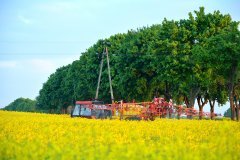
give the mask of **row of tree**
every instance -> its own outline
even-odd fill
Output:
[[[230,15],[224,15],[217,11],[206,14],[202,6],[199,11],[194,11],[194,13],[189,13],[189,18],[176,21],[164,19],[162,23],[134,30],[129,30],[127,33],[114,35],[104,40],[111,44],[108,48],[110,59],[112,82],[115,100],[121,100],[130,101],[134,99],[137,101],[149,101],[155,96],[163,96],[167,99],[173,99],[175,103],[180,104],[185,103],[186,107],[193,107],[196,99],[201,112],[205,104],[209,103],[211,107],[211,112],[214,112],[214,105],[216,102],[221,105],[225,104],[228,100],[230,101],[231,115],[232,120],[239,119],[240,71],[240,33],[238,29],[239,23],[232,20]],[[57,69],[48,79],[43,85],[37,98],[37,108],[44,110],[59,110],[73,104],[77,100],[88,100],[94,97],[96,89],[99,71],[99,66],[104,48],[103,40],[100,40],[85,52],[81,54],[80,59],[75,61],[71,64]],[[100,99],[110,103],[110,98],[108,76],[106,62],[104,62],[99,98]]]
[[[34,100],[32,100],[28,98],[21,98],[23,97],[19,98],[15,100],[11,103],[8,105],[4,107],[4,110],[12,111],[16,111],[31,112],[35,112],[36,110],[36,101]]]

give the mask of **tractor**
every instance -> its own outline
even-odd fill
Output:
[[[82,117],[92,119],[101,119],[112,118],[112,108],[110,106],[104,105],[102,101],[76,101],[75,107],[74,108],[71,113],[71,117]]]

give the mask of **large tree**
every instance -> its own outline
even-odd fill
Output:
[[[47,82],[43,84],[43,88],[40,90],[39,95],[36,99],[37,99],[37,109],[40,110],[48,110],[51,112],[59,112],[63,109],[65,110],[67,106],[72,104],[72,100],[73,88],[69,83],[70,79],[66,78],[69,76],[67,76],[70,69],[70,65],[66,66],[64,66],[56,70],[56,72],[50,76]]]
[[[230,103],[231,113],[231,120],[235,120],[236,117],[235,110],[239,107],[234,104],[234,89],[235,87],[238,83],[240,60],[240,32],[238,29],[238,23],[234,21],[231,25],[220,33],[210,38],[207,42],[208,43],[206,49],[207,55],[209,59],[211,62],[212,67],[214,67],[217,73],[222,76],[224,77],[226,86],[228,91],[228,95]],[[239,117],[239,112],[237,112],[237,116]]]

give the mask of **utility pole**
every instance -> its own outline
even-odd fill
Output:
[[[98,99],[99,89],[101,80],[102,70],[104,58],[104,54],[106,54],[107,60],[108,73],[109,81],[110,88],[111,98],[112,103],[114,103],[114,99],[112,85],[110,70],[110,68],[109,59],[107,46],[105,46],[103,51],[101,61],[99,74],[97,88],[95,98],[96,101]],[[108,44],[104,42],[103,44],[106,45],[104,44]]]
[[[105,50],[104,52],[105,48],[104,48],[101,59],[100,69],[99,74],[97,88],[95,98],[96,101],[98,98],[99,89],[101,78],[102,70],[103,64],[104,54]]]
[[[111,100],[113,105],[114,101],[114,99],[112,87],[111,77],[110,72],[110,67],[109,63],[108,50],[106,46],[107,63],[108,67],[109,84],[110,86]]]

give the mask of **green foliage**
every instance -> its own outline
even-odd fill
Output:
[[[80,58],[69,65],[59,68],[49,78],[40,91],[37,100],[37,105],[39,109],[59,110],[73,104],[77,100],[89,100],[94,98],[97,85],[99,70],[99,66],[104,48],[103,41],[112,43],[108,47],[111,69],[112,83],[115,100],[121,100],[130,101],[134,99],[137,101],[149,101],[155,96],[163,95],[168,99],[173,98],[177,103],[181,103],[185,102],[188,107],[192,107],[197,95],[203,96],[212,100],[217,100],[220,104],[224,104],[227,99],[227,92],[226,85],[228,71],[232,61],[239,65],[239,40],[233,35],[239,35],[239,31],[236,28],[237,23],[232,21],[230,15],[223,15],[218,11],[206,14],[203,7],[193,13],[189,13],[189,18],[176,21],[171,21],[164,19],[162,23],[148,27],[144,27],[136,30],[129,30],[127,33],[114,35],[104,40],[99,40],[85,52],[81,54]],[[104,63],[100,89],[98,98],[107,102],[111,102],[110,97],[106,60]],[[236,73],[233,73],[235,77],[239,70],[239,66]]]
[[[40,90],[40,94],[37,98],[37,109],[40,110],[52,110],[59,113],[62,108],[67,108],[67,106],[73,103],[73,84],[74,86],[73,80],[70,74],[70,65],[57,69],[55,73],[51,75],[50,76],[47,82],[43,84],[43,88]]]
[[[19,98],[15,100],[11,103],[2,109],[5,109],[3,110],[13,111],[17,111],[32,112],[36,111],[36,101],[34,100],[32,100],[28,98]]]

